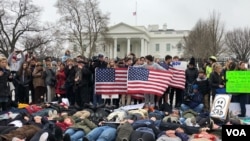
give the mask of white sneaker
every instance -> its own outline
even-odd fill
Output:
[[[43,135],[42,133],[39,139],[39,141],[47,141],[49,135],[48,132],[44,132]]]

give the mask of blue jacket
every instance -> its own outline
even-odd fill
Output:
[[[191,100],[186,104],[192,109],[196,107],[200,104],[203,103],[203,95],[199,92],[195,93],[193,93],[191,97]]]

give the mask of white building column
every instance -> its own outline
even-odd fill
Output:
[[[112,59],[113,57],[113,52],[112,54],[113,50],[113,45],[112,43],[109,47],[109,58]]]
[[[114,54],[113,58],[116,59],[117,55],[117,38],[114,38]]]
[[[127,38],[127,55],[130,54],[130,38]]]
[[[147,55],[148,55],[148,42],[149,41],[145,40],[144,45],[144,56]]]
[[[144,39],[142,37],[141,42],[141,54],[139,55],[144,56],[145,55],[144,52]]]

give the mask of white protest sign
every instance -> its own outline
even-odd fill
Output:
[[[119,97],[119,95],[117,94],[112,94],[108,95],[106,94],[102,94],[102,99],[118,99]]]
[[[131,105],[129,105],[125,106],[119,108],[123,110],[128,110],[141,109],[144,107],[145,103],[141,103],[142,104]]]
[[[217,94],[215,97],[213,104],[211,108],[210,116],[215,118],[226,119],[228,110],[229,108],[230,103],[231,99],[231,95],[229,94]]]
[[[188,63],[184,61],[174,61],[171,63],[173,67],[174,68],[182,70],[186,70],[187,68]]]

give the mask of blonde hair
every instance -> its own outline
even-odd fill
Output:
[[[1,55],[0,60],[0,62],[5,61],[7,62],[6,68],[4,69],[10,69],[8,64],[7,59],[6,57],[2,57]]]
[[[212,66],[214,72],[215,71],[219,68],[222,68],[222,65],[218,63],[214,63]]]
[[[114,59],[110,59],[112,60],[109,60],[107,67],[110,68],[116,68],[116,64]],[[112,67],[110,64],[113,60],[114,64]]]

